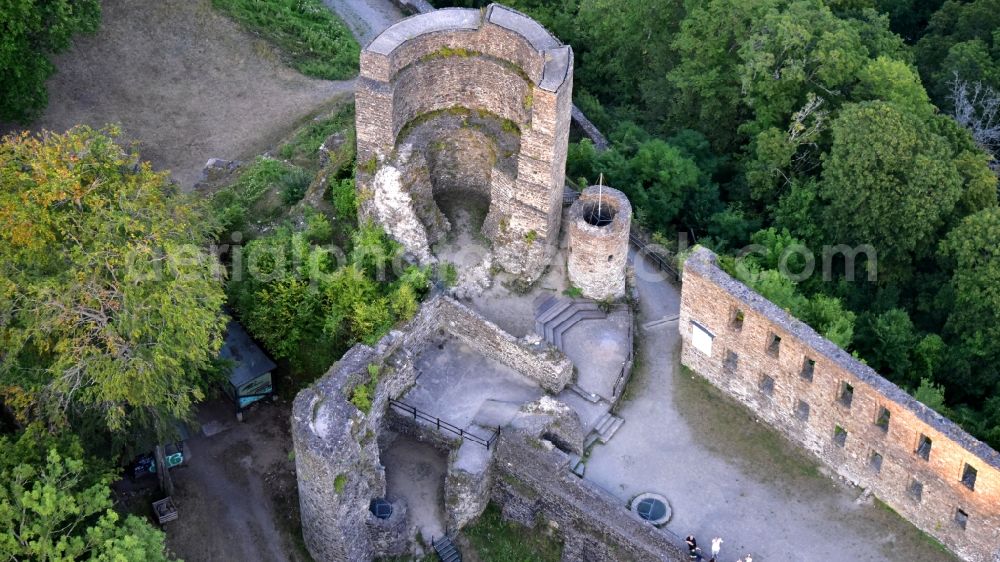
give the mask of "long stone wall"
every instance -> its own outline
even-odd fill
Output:
[[[846,479],[864,488],[969,562],[997,562],[1000,558],[1000,454],[915,399],[800,321],[720,270],[711,251],[698,247],[685,262],[679,327],[683,343],[681,362],[751,409],[762,419],[807,450]]]
[[[525,433],[503,433],[495,454],[497,474],[494,478],[493,501],[500,505],[506,518],[532,528],[541,522],[554,528],[565,541],[563,560],[576,562],[665,561],[680,561],[688,559],[681,538],[643,521],[616,498],[588,481],[578,478],[567,469],[565,453],[539,445],[537,440]]]
[[[529,17],[494,3],[484,10],[443,9],[411,17],[388,28],[362,52],[356,99],[356,116],[359,169],[356,180],[362,216],[378,218],[387,214],[374,212],[377,203],[372,200],[380,166],[389,166],[410,124],[433,112],[458,108],[492,114],[515,124],[521,136],[513,187],[508,198],[491,199],[491,224],[503,227],[483,230],[491,240],[497,265],[526,281],[535,281],[547,264],[558,239],[572,100],[572,51]],[[399,240],[415,256],[426,256],[427,235],[408,227],[415,240]],[[402,230],[389,228],[397,238]],[[406,205],[407,197],[399,197],[400,203]]]

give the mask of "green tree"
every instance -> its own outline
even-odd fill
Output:
[[[877,252],[880,280],[884,282],[907,276],[915,256],[930,255],[934,234],[952,212],[962,193],[962,179],[952,160],[952,152],[946,141],[915,116],[885,102],[866,102],[846,107],[832,125],[833,142],[829,157],[824,160],[819,194],[825,206],[821,216],[815,218],[822,223],[827,243],[855,245],[871,244]]]
[[[126,560],[167,561],[163,533],[137,517],[131,515],[123,517],[114,511],[109,486],[113,479],[112,473],[84,459],[82,449],[75,438],[53,438],[39,424],[31,424],[18,438],[0,437],[0,557],[9,560],[30,560],[68,562],[85,559],[108,562]]]
[[[915,331],[914,326],[907,312],[899,308],[894,308],[880,314],[867,314],[859,332],[859,351],[871,367],[894,382],[912,387],[919,382],[919,371],[911,375],[912,357],[919,338]]]
[[[73,35],[80,32],[89,33],[97,30],[100,20],[100,0],[10,0],[0,4],[0,87],[0,120],[28,121],[37,115],[47,105],[48,97],[44,83],[56,69],[48,57],[67,48]]]
[[[994,207],[966,217],[940,245],[940,253],[946,261],[954,266],[951,282],[954,298],[945,327],[946,333],[954,337],[961,346],[961,354],[973,367],[972,380],[960,381],[963,395],[979,397],[995,392],[1000,382],[995,366],[1000,359],[1000,208]]]
[[[996,90],[1000,90],[1000,34],[995,30],[1000,29],[1000,0],[974,0],[969,2],[948,0],[931,16],[926,32],[916,45],[917,63],[928,90],[936,104],[946,108],[950,107],[948,96],[950,89],[949,85],[956,71],[961,78],[970,82],[982,82]]]
[[[203,398],[207,381],[202,373],[217,355],[225,322],[221,309],[224,299],[217,260],[205,251],[214,230],[200,201],[180,193],[165,173],[159,173],[117,142],[120,132],[79,127],[64,134],[7,136],[0,144],[0,318],[0,339],[3,343],[0,365],[5,401],[24,418],[43,418],[58,424],[79,413],[97,414],[110,429],[123,429],[138,421],[143,428],[170,431],[174,419],[188,417],[193,404]]]

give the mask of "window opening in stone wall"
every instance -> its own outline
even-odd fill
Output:
[[[846,382],[842,382],[839,395],[839,402],[843,405],[849,408],[853,401],[854,389],[852,385]]]
[[[809,404],[801,400],[798,400],[795,411],[795,414],[798,419],[802,421],[808,421],[810,413],[810,408]]]
[[[691,324],[691,342],[694,348],[706,356],[712,356],[712,345],[714,338],[713,334],[696,322],[692,321]]]
[[[884,432],[888,432],[891,415],[891,412],[885,407],[881,405],[875,424],[878,427]]]
[[[768,344],[766,349],[768,354],[774,357],[778,357],[779,356],[781,340],[780,336],[773,333],[770,333]]]
[[[742,329],[744,321],[744,315],[743,311],[737,308],[734,308],[732,313],[730,325],[733,330],[739,331]]]
[[[839,425],[835,425],[833,437],[833,442],[836,446],[840,447],[844,447],[846,443],[847,435],[847,431],[840,426]]]
[[[977,477],[977,470],[968,464],[965,463],[962,476],[961,481],[967,488],[971,490],[975,490],[975,486]]]
[[[925,435],[921,434],[919,439],[918,444],[916,451],[917,455],[925,460],[929,460],[930,455],[932,447],[932,440]]]
[[[960,529],[964,530],[966,529],[969,516],[965,511],[960,508],[957,508],[955,513],[954,520],[956,524]]]
[[[807,357],[806,357],[803,362],[802,370],[800,374],[801,378],[807,381],[812,382],[814,374],[816,361],[812,359]]]
[[[725,369],[734,373],[737,368],[738,364],[738,355],[731,350],[727,350],[726,353],[724,364]]]
[[[873,450],[869,458],[869,465],[875,473],[880,473],[883,461],[883,456],[879,453]]]
[[[916,480],[911,480],[911,481],[907,489],[907,492],[912,499],[917,502],[920,502],[922,498],[923,487],[922,483]]]
[[[760,378],[759,388],[762,394],[769,397],[773,396],[774,386],[774,379],[770,376],[765,374]]]

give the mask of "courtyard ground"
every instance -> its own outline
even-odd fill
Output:
[[[55,58],[56,73],[47,83],[50,98],[47,110],[30,128],[35,131],[50,130],[61,132],[79,123],[99,127],[107,123],[121,123],[127,136],[140,142],[142,156],[160,170],[169,170],[185,190],[196,182],[208,158],[246,159],[266,150],[311,116],[329,106],[334,99],[353,91],[353,81],[332,82],[308,78],[283,65],[271,46],[212,9],[210,0],[161,0],[153,3],[130,0],[104,0],[101,29],[93,36],[76,36],[71,49]],[[12,124],[0,124],[0,133],[20,128]]]
[[[680,342],[676,321],[661,322],[679,313],[679,288],[657,276],[641,258],[637,274],[640,294],[639,325],[654,324],[638,332],[637,366],[618,414],[626,421],[608,444],[593,448],[584,476],[627,503],[635,494],[650,491],[666,495],[674,511],[667,529],[682,537],[692,532],[705,545],[714,535],[724,538],[722,560],[732,560],[751,552],[755,561],[799,561],[850,562],[896,560],[910,562],[946,561],[955,559],[902,518],[877,503],[857,501],[861,490],[843,483],[771,429],[756,421],[751,412],[722,394],[704,380],[680,368],[678,357]]]

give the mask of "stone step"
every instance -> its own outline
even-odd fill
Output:
[[[443,562],[461,562],[462,560],[461,555],[448,536],[444,536],[439,539],[432,540],[432,545],[439,559]]]
[[[546,310],[535,317],[535,323],[536,331],[540,336],[545,337],[546,326],[554,317],[558,316],[573,305],[573,301],[566,299],[557,299],[555,303],[551,304]]]
[[[578,310],[570,320],[561,324],[554,332],[554,337],[552,342],[558,349],[563,350],[562,337],[568,330],[580,322],[586,320],[598,320],[606,318],[606,314],[600,310]]]
[[[568,383],[567,388],[587,401],[591,403],[597,403],[601,401],[601,397],[595,393],[591,393],[580,387],[574,383]]]
[[[554,305],[560,300],[558,296],[553,294],[542,294],[533,300],[533,305],[534,315],[536,318],[542,314]]]
[[[580,478],[584,477],[586,465],[585,464],[580,456],[571,454],[569,456],[569,468],[572,473]]]
[[[606,412],[598,418],[592,431],[599,433],[608,425],[613,422],[613,416],[610,412]]]
[[[603,431],[598,434],[598,438],[601,443],[607,443],[620,428],[624,424],[624,419],[614,416],[613,417],[613,422]]]
[[[568,329],[575,323],[574,316],[583,311],[595,311],[603,313],[597,305],[593,303],[573,303],[564,309],[557,315],[544,322],[545,328],[543,337],[551,343],[555,341],[555,333],[559,328]]]
[[[584,448],[585,450],[589,448],[599,441],[599,435],[592,432],[587,437],[584,442]]]

